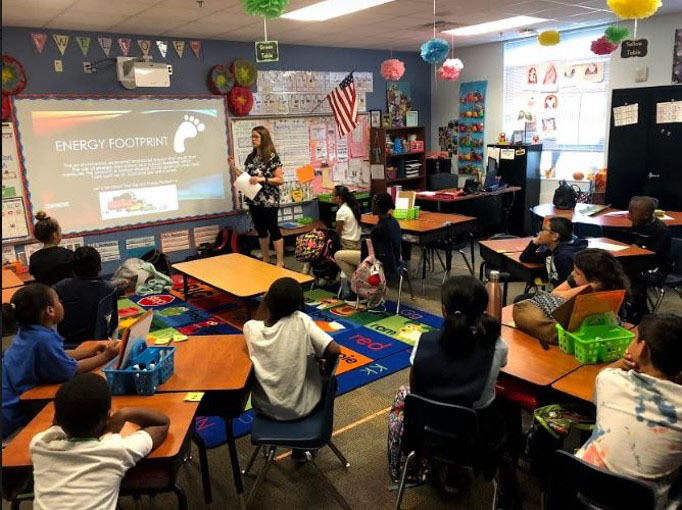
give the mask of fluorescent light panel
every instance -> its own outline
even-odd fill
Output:
[[[314,4],[286,13],[281,16],[282,18],[300,21],[323,21],[380,5],[394,1],[395,0],[325,0]]]
[[[442,33],[458,36],[470,36],[493,32],[498,32],[513,28],[527,26],[546,21],[546,19],[528,16],[517,16],[513,17],[507,18],[475,25],[462,27],[445,31]]]

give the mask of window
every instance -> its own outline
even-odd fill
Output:
[[[530,142],[533,135],[537,135],[543,145],[541,168],[544,177],[550,178],[571,179],[576,171],[588,176],[605,165],[605,140],[607,125],[609,58],[592,54],[590,47],[591,41],[603,35],[603,28],[582,30],[561,34],[561,44],[549,47],[540,46],[535,38],[505,43],[504,57],[505,72],[503,129],[509,136],[515,131],[524,132],[526,142]]]

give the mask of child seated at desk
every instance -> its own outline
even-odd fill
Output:
[[[43,244],[43,248],[32,254],[29,261],[29,273],[34,277],[36,281],[51,286],[63,279],[73,275],[73,251],[59,246],[62,239],[61,228],[58,222],[43,211],[39,211],[36,215],[37,222],[34,227],[34,235]]]
[[[286,277],[277,280],[272,284],[259,307],[258,314],[259,320],[249,320],[244,326],[244,335],[256,377],[256,382],[252,392],[252,405],[256,412],[277,420],[294,420],[308,415],[321,400],[322,382],[317,358],[323,358],[325,365],[333,364],[340,353],[340,348],[327,333],[323,332],[307,314],[303,313],[304,296],[300,284],[294,279]]]
[[[96,325],[98,320],[104,320],[98,314],[98,307],[102,299],[112,296],[109,305],[108,313],[111,317],[111,330],[115,329],[118,320],[116,299],[113,295],[116,289],[112,283],[102,280],[99,276],[101,269],[101,257],[97,250],[89,245],[75,249],[73,267],[75,276],[58,282],[54,287],[64,307],[64,319],[57,327],[58,331],[68,344],[79,344],[86,340],[107,339],[106,335],[95,336]]]
[[[90,371],[118,356],[119,342],[100,343],[88,349],[65,351],[63,345],[64,340],[54,329],[61,322],[64,313],[62,305],[55,291],[42,283],[33,283],[23,287],[15,293],[10,302],[2,305],[2,315],[3,325],[18,323],[18,331],[2,362],[2,430],[3,440],[29,421],[30,416],[21,404],[19,398],[22,393],[40,384],[60,382],[71,379],[74,375]]]
[[[673,497],[669,492],[674,479],[680,476],[682,464],[682,387],[679,383],[682,370],[682,316],[674,314],[646,315],[639,326],[639,335],[629,346],[625,357],[599,373],[596,379],[594,398],[597,413],[596,424],[591,437],[576,454],[585,461],[607,470],[653,483],[657,494],[658,508],[680,508],[682,493]]]
[[[126,472],[165,440],[169,427],[169,419],[166,415],[144,408],[122,408],[110,414],[112,397],[110,389],[105,379],[94,373],[80,375],[63,384],[56,394],[54,404],[55,411],[54,426],[34,436],[30,444],[33,467],[35,496],[34,509],[81,509],[116,510],[120,485]],[[140,430],[124,436],[119,433],[127,421],[139,426]]]

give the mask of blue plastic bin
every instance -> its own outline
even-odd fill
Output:
[[[113,395],[135,394],[140,395],[153,395],[157,390],[158,386],[166,381],[174,372],[174,361],[175,347],[149,347],[143,340],[139,340],[132,348],[132,355],[127,367],[120,369],[113,368],[119,359],[114,359],[102,368]],[[131,368],[142,363],[148,368],[152,362],[156,365],[152,369],[138,370]]]

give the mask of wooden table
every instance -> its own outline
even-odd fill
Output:
[[[627,212],[618,209],[608,208],[600,212],[593,216],[584,215],[579,212],[582,207],[588,207],[588,204],[578,204],[575,210],[568,210],[558,209],[551,204],[541,204],[532,208],[534,214],[543,218],[549,216],[561,216],[569,219],[574,223],[579,223],[597,225],[607,228],[620,229],[628,229],[632,227],[632,223],[625,214],[616,216],[608,215],[608,213],[615,212]],[[666,215],[673,218],[670,220],[663,220],[665,224],[671,227],[677,227],[682,226],[682,212],[672,211],[666,211]]]
[[[484,191],[471,193],[464,195],[452,196],[450,197],[427,195],[418,192],[415,199],[428,202],[438,202],[439,212],[441,203],[452,203],[475,199],[482,199],[488,197],[503,195],[507,193],[514,193],[521,190],[523,188],[516,186],[507,186],[507,187],[488,192]],[[447,188],[441,190],[433,191],[433,193],[441,194],[456,193],[460,191],[460,188]]]
[[[587,401],[592,402],[596,378],[600,371],[608,366],[608,363],[598,363],[600,364],[582,365],[574,371],[568,374],[552,384],[552,388],[568,395]]]
[[[183,463],[184,454],[189,451],[189,437],[193,428],[194,420],[200,402],[185,402],[185,393],[167,393],[150,396],[113,396],[112,401],[112,410],[133,406],[151,409],[168,415],[170,419],[170,426],[168,435],[164,442],[147,457],[143,458],[137,465],[126,473],[121,485],[121,493],[167,492],[172,491],[177,494],[181,508],[188,508],[184,492],[176,483],[178,469]],[[32,421],[16,435],[2,452],[3,495],[16,497],[16,493],[33,469],[29,449],[30,442],[37,433],[48,429],[52,424],[54,416],[54,407],[51,401],[34,417]]]
[[[24,285],[24,282],[12,271],[8,269],[2,269],[2,289],[6,289],[16,287],[20,287]]]
[[[302,284],[314,281],[311,276],[303,274],[267,263],[239,253],[232,253],[223,255],[174,264],[172,267],[183,275],[184,296],[187,300],[188,290],[188,278],[191,277],[217,289],[245,300],[247,307],[247,315],[250,319],[250,299],[265,294],[273,282],[282,277],[290,277]]]
[[[305,224],[301,224],[301,226],[293,229],[280,227],[281,236],[285,237],[297,236],[311,231],[315,229],[323,229],[327,228],[323,221],[318,220],[314,220],[312,223],[304,225]],[[255,237],[258,235],[256,230],[252,229],[246,234],[251,237]]]
[[[2,289],[2,303],[9,303],[12,297],[21,287],[14,287],[6,289]]]

